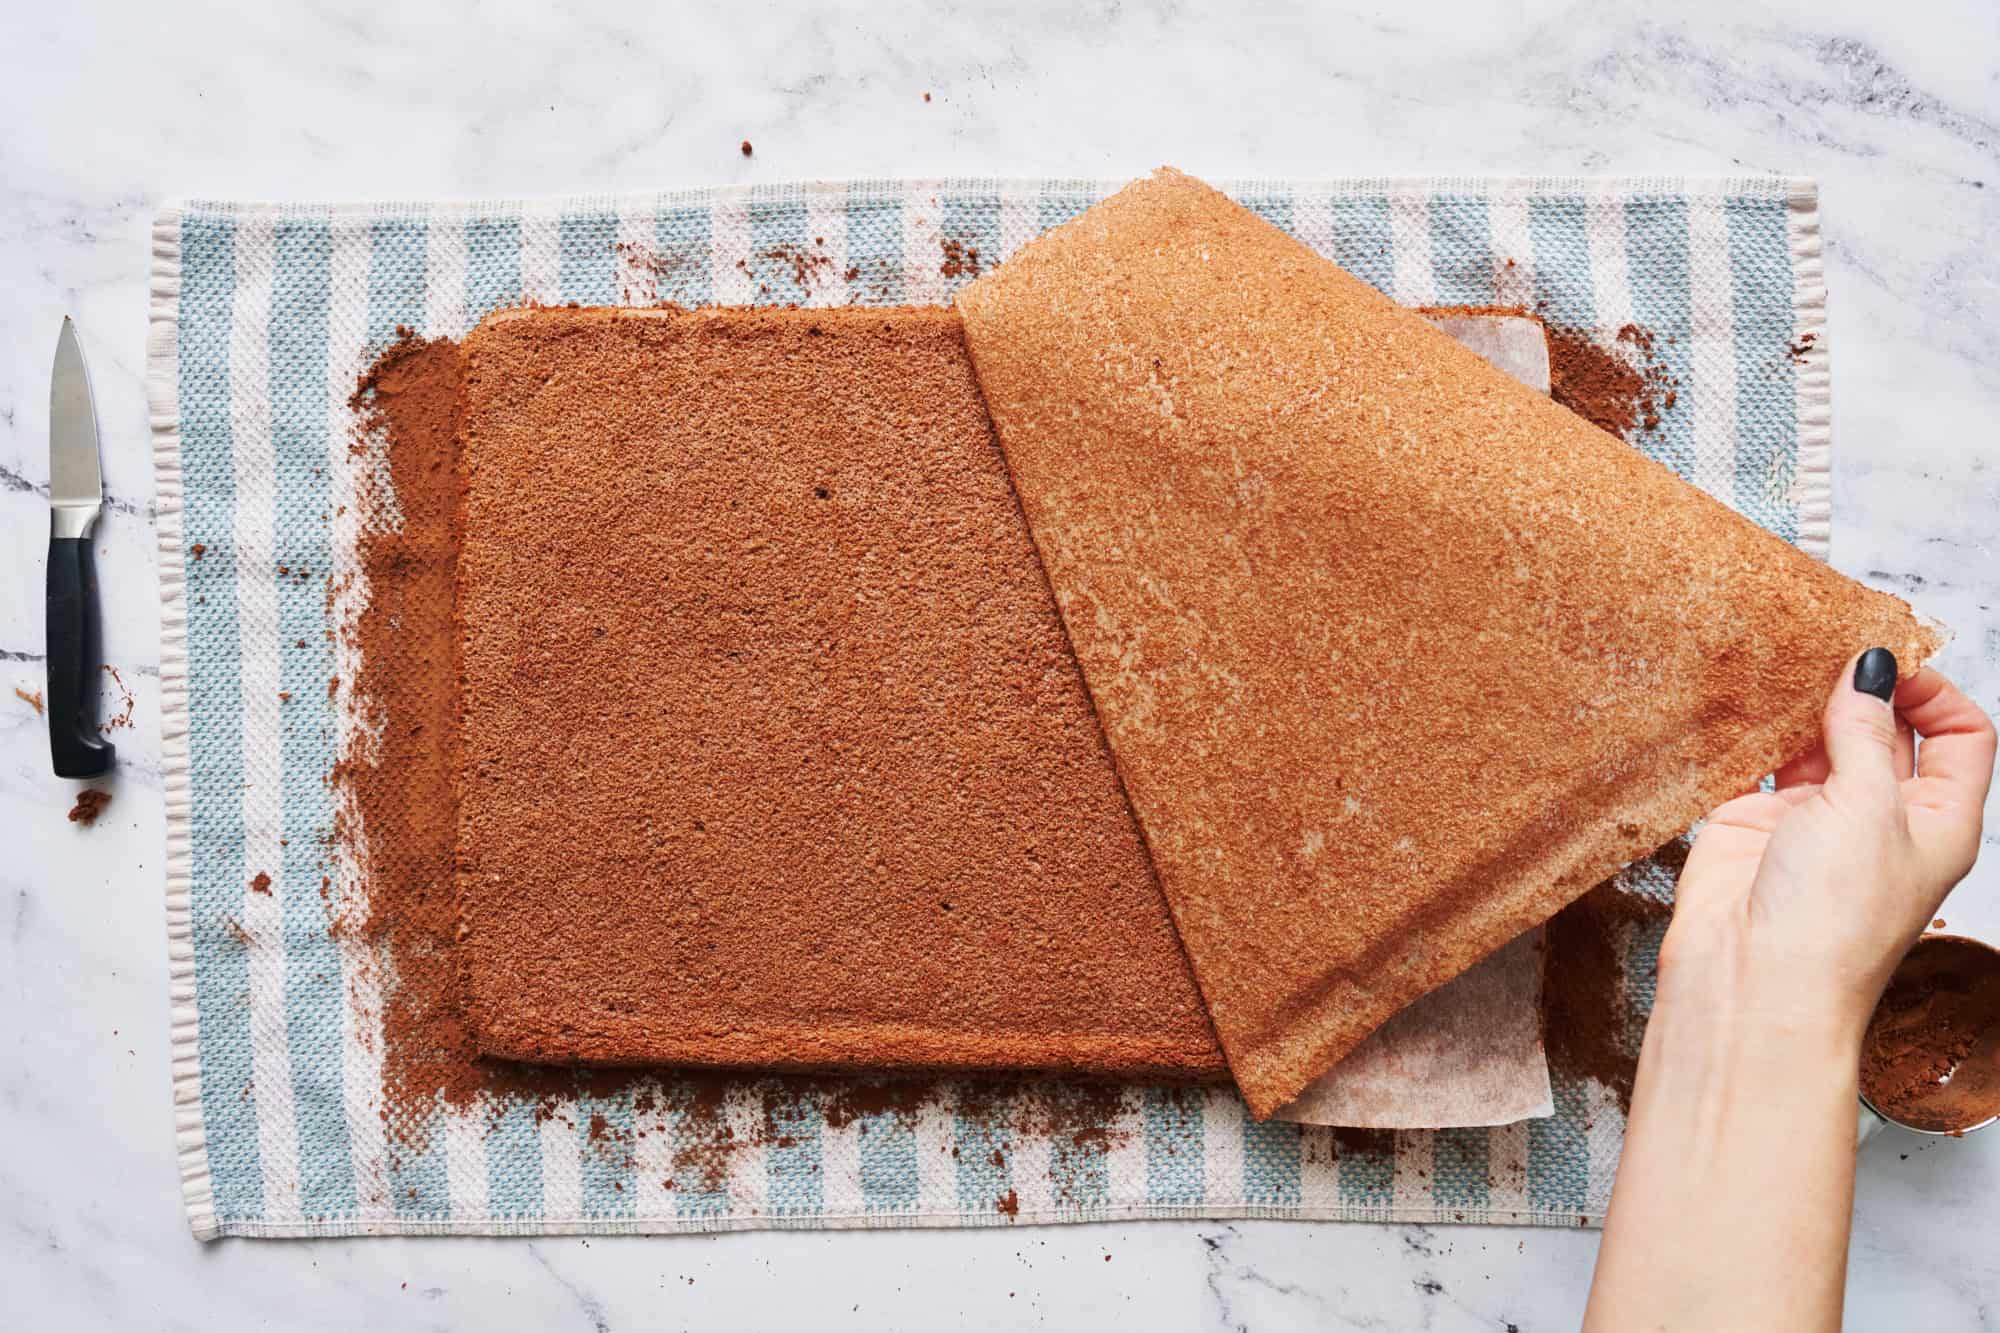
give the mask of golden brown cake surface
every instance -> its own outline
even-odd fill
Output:
[[[1905,605],[1819,565],[1562,407],[1510,379],[1385,297],[1198,181],[1163,170],[1040,239],[958,295],[970,351],[1035,542],[1234,1074],[1257,1115],[1268,1115],[1388,1018],[1809,745],[1829,683],[1851,652],[1883,643],[1911,670],[1936,646]]]
[[[1059,1069],[1134,1076],[1214,1077],[1224,1066],[994,444],[951,312],[542,310],[494,315],[467,339],[464,542],[457,584],[462,683],[457,889],[474,1028],[486,1052],[539,1061],[838,1069]]]

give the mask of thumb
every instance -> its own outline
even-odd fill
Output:
[[[1834,686],[1823,717],[1825,747],[1832,773],[1849,782],[1895,786],[1897,729],[1892,701],[1898,678],[1898,666],[1892,651],[1876,646],[1859,655]]]

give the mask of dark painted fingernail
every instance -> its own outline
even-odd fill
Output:
[[[1898,677],[1898,665],[1894,654],[1886,648],[1874,647],[1862,654],[1856,663],[1853,679],[1853,689],[1874,696],[1886,703],[1892,699]]]

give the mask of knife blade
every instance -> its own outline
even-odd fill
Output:
[[[88,540],[102,509],[102,486],[97,425],[87,369],[73,322],[65,316],[57,347],[50,391],[50,463],[51,531],[47,577],[47,713],[54,770],[59,777],[86,778],[102,775],[113,763],[115,748],[97,733],[95,719],[98,631],[96,587]]]

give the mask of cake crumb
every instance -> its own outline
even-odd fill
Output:
[[[109,792],[97,789],[83,789],[78,793],[74,804],[68,813],[68,820],[86,827],[93,826],[112,798]]]
[[[38,716],[45,712],[42,692],[38,690],[32,692],[16,685],[14,692],[17,697],[28,704]]]
[[[746,138],[741,142],[740,147],[741,155],[747,158],[753,155],[753,146],[751,141]]]

